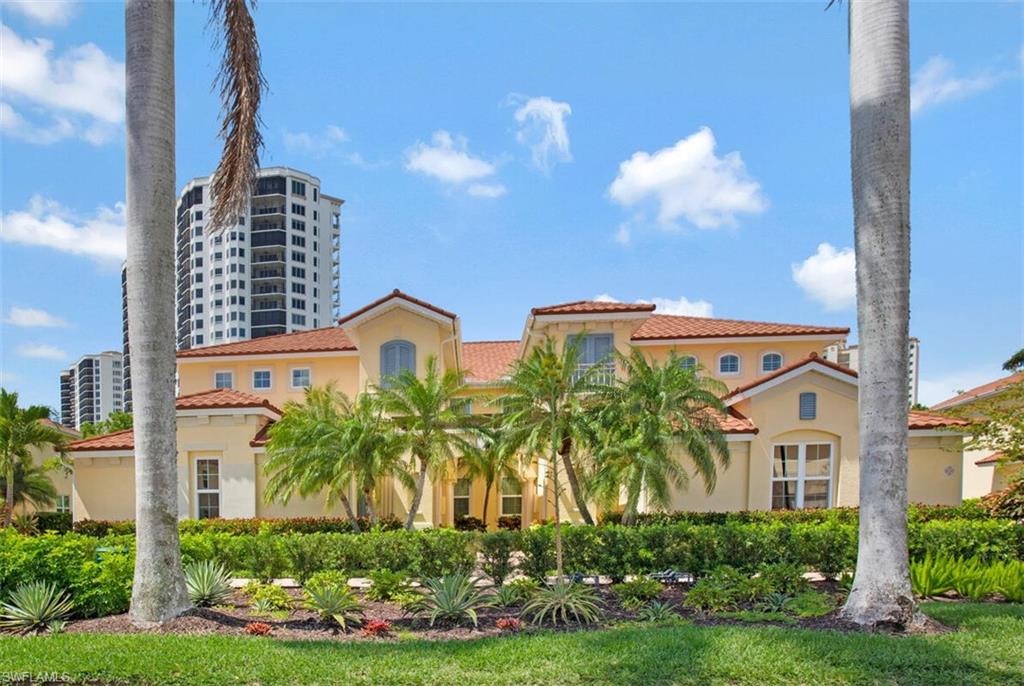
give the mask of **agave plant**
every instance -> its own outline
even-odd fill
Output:
[[[523,595],[519,588],[506,585],[498,588],[493,598],[494,604],[500,607],[509,607],[517,605],[524,601]]]
[[[540,624],[548,619],[555,624],[560,622],[568,624],[571,619],[580,624],[597,622],[601,615],[601,610],[597,603],[597,597],[593,589],[581,584],[564,581],[559,581],[550,587],[541,590],[523,607],[523,615],[531,618],[534,624]]]
[[[230,596],[232,592],[229,573],[221,564],[210,560],[193,562],[185,568],[185,580],[191,602],[198,607],[207,607],[224,603]]]
[[[9,602],[0,604],[0,628],[20,632],[38,631],[51,626],[59,629],[63,627],[63,622],[73,610],[73,603],[63,591],[58,590],[55,584],[39,581],[33,581],[19,585],[10,595]]]
[[[768,612],[782,612],[786,610],[793,596],[781,592],[774,592],[766,595],[757,603],[756,607],[759,611]]]
[[[355,625],[361,624],[364,610],[359,601],[348,587],[336,584],[325,584],[306,589],[307,600],[306,607],[319,613],[322,618],[332,619],[340,626],[343,631],[347,631],[350,624]]]
[[[24,513],[13,516],[12,524],[16,531],[24,535],[37,535],[39,532],[39,521],[37,516],[33,513]]]
[[[457,573],[446,576],[427,579],[423,581],[424,591],[422,598],[410,607],[414,615],[428,615],[431,627],[439,620],[459,624],[470,621],[475,628],[478,624],[477,609],[489,606],[493,603],[493,599],[485,595],[476,585],[476,578],[463,573]]]
[[[671,602],[654,600],[640,609],[637,616],[640,620],[653,623],[664,623],[675,619],[678,617]]]

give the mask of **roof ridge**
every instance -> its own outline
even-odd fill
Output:
[[[757,324],[779,326],[797,327],[819,329],[832,329],[849,331],[848,327],[826,325],[808,324],[802,324],[790,322],[769,321],[765,320],[740,319],[716,317],[702,317],[691,315],[662,314],[655,312],[651,317],[662,317],[678,319],[709,321],[748,324]]]
[[[518,339],[486,339],[488,340],[468,341],[463,341],[463,345],[487,344],[506,343],[512,343],[517,344],[521,341]]]

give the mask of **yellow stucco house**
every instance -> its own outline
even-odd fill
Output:
[[[280,417],[285,401],[302,399],[305,387],[333,382],[351,396],[388,375],[407,368],[421,374],[431,354],[447,369],[462,370],[468,385],[467,411],[491,414],[510,365],[548,335],[561,343],[568,336],[585,333],[584,364],[608,364],[608,374],[619,373],[614,363],[603,362],[611,349],[626,353],[638,348],[659,361],[675,350],[684,365],[699,365],[726,384],[729,415],[720,421],[731,452],[731,467],[719,473],[717,489],[709,496],[697,477],[687,490],[673,494],[673,509],[707,511],[846,506],[858,503],[857,375],[820,357],[826,345],[846,339],[847,328],[659,315],[654,305],[581,301],[531,309],[518,340],[463,342],[459,316],[397,290],[342,318],[337,326],[179,352],[178,453],[180,517],[263,517],[341,515],[340,508],[327,513],[322,500],[293,498],[287,506],[263,502],[266,428]],[[74,474],[72,507],[75,519],[127,519],[134,516],[132,434],[128,431],[72,443]],[[948,431],[958,420],[914,411],[910,417],[910,500],[916,503],[957,504],[961,497],[962,460],[960,435]],[[490,499],[489,522],[502,515],[521,515],[525,525],[554,514],[549,472],[537,463],[517,479],[505,479]],[[452,476],[428,485],[416,523],[421,526],[450,525],[461,513],[481,517],[484,485]],[[403,518],[411,497],[404,489],[388,486],[379,496],[381,510]],[[564,493],[561,510],[569,521],[580,516],[571,495]]]

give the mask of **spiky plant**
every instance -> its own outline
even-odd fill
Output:
[[[766,595],[757,603],[756,607],[759,611],[768,612],[782,612],[786,610],[793,597],[783,592],[771,592]]]
[[[494,604],[500,607],[508,607],[517,605],[523,602],[524,597],[520,589],[513,586],[506,585],[500,587],[495,594],[493,600]]]
[[[58,589],[55,584],[41,581],[33,581],[21,584],[11,592],[8,602],[0,604],[0,629],[21,632],[39,631],[52,625],[62,629],[63,624],[54,624],[65,620],[73,611],[73,603],[66,593]]]
[[[671,602],[654,600],[640,609],[637,614],[638,619],[646,622],[657,623],[662,623],[674,620],[678,617],[675,611],[675,607]]]
[[[438,621],[442,621],[460,624],[470,621],[475,628],[478,624],[477,610],[492,604],[492,598],[487,596],[477,587],[475,578],[463,573],[457,573],[442,577],[426,579],[423,583],[424,589],[423,597],[410,608],[414,615],[428,615],[431,627]]]
[[[361,624],[364,610],[360,602],[347,586],[332,584],[328,584],[306,589],[306,608],[315,611],[324,619],[332,619],[340,626],[343,631],[347,631],[350,624],[355,625]]]
[[[597,597],[592,588],[580,584],[564,581],[560,581],[547,588],[542,589],[523,607],[523,615],[531,619],[535,625],[548,621],[554,624],[562,623],[567,624],[571,621],[580,624],[597,622],[601,615],[601,610],[597,602]]]
[[[199,607],[207,607],[224,603],[230,596],[232,592],[229,573],[220,563],[210,560],[205,560],[192,563],[185,568],[185,576],[189,597],[192,603]]]

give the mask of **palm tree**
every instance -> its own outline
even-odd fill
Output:
[[[349,487],[354,483],[367,505],[372,521],[376,522],[376,509],[372,504],[378,481],[391,476],[411,488],[413,483],[403,458],[406,447],[405,438],[383,414],[379,404],[372,395],[362,394],[354,403],[343,393],[329,386],[306,389],[303,403],[292,401],[285,404],[283,417],[271,427],[264,473],[271,476],[264,495],[266,502],[278,500],[286,504],[296,492],[303,498],[325,492],[328,508],[340,501],[355,530],[361,530],[348,495]]]
[[[858,321],[861,354],[859,410],[860,512],[858,561],[853,586],[841,614],[860,625],[908,626],[919,618],[909,579],[907,528],[908,408],[906,397],[908,358],[910,239],[909,202],[910,152],[909,74],[909,12],[907,0],[851,0],[849,10],[852,183],[854,211]]]
[[[535,346],[525,358],[514,361],[505,393],[496,400],[502,408],[501,426],[510,449],[520,450],[530,457],[550,460],[554,498],[556,563],[558,577],[563,573],[562,556],[560,502],[561,494],[559,459],[567,438],[583,435],[588,415],[588,401],[600,387],[595,381],[604,371],[600,364],[581,368],[578,340],[569,339],[559,350],[553,338],[546,337],[543,343]]]
[[[24,462],[31,459],[30,448],[47,448],[55,450],[63,456],[65,451],[66,437],[60,430],[43,421],[49,418],[50,410],[43,406],[18,407],[18,393],[0,388],[0,473],[4,479],[4,501],[6,505],[3,516],[3,525],[7,527],[11,526],[15,501],[17,474],[18,470],[23,468]]]
[[[467,445],[467,440],[461,432],[469,426],[468,418],[455,409],[456,398],[466,390],[461,373],[451,370],[441,373],[435,355],[427,357],[425,376],[421,379],[408,369],[382,382],[375,390],[385,411],[391,414],[407,437],[409,447],[417,472],[414,493],[405,525],[406,530],[411,530],[421,502],[428,472],[437,478],[452,464]]]
[[[174,2],[126,1],[126,125],[127,305],[132,347],[136,496],[136,558],[130,617],[136,626],[155,626],[176,617],[190,606],[181,564],[178,535],[176,424],[173,378],[175,374],[174,333],[175,100],[174,85]],[[258,127],[258,108],[263,86],[254,26],[245,0],[211,0],[212,21],[222,24],[225,36],[219,82],[224,114],[221,136],[224,140],[223,154],[214,178],[214,227],[227,225],[247,200],[258,165],[257,155],[261,142]]]
[[[720,398],[728,389],[717,380],[699,375],[697,369],[684,369],[675,353],[671,353],[663,364],[649,360],[640,350],[634,350],[629,356],[617,355],[626,377],[605,393],[605,405],[598,416],[603,447],[595,451],[596,465],[591,488],[607,503],[617,503],[623,486],[627,497],[622,522],[631,525],[635,519],[642,493],[655,507],[670,507],[671,487],[686,489],[689,483],[689,475],[674,452],[680,446],[693,462],[696,473],[700,475],[709,495],[716,486],[717,466],[727,467],[729,463],[728,447],[717,420],[726,410]]]
[[[521,457],[502,438],[500,427],[495,429],[483,428],[479,429],[479,443],[475,445],[468,444],[459,462],[465,469],[466,478],[484,480],[485,488],[481,520],[486,528],[491,493],[502,477],[516,478]]]
[[[47,467],[42,465],[36,465],[29,454],[22,458],[17,460],[13,475],[13,491],[8,499],[5,495],[6,502],[11,510],[20,505],[24,508],[29,503],[37,510],[52,506],[57,496],[57,491],[49,476]],[[8,478],[6,474],[0,477],[0,491],[7,493]]]

